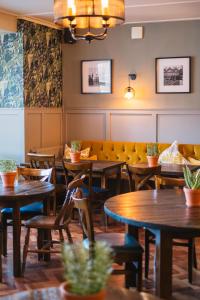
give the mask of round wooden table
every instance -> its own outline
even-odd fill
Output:
[[[161,164],[161,175],[164,176],[169,177],[173,177],[177,178],[178,177],[183,177],[183,166],[185,165],[179,164]],[[135,164],[129,165],[135,168],[141,169],[145,169],[144,170],[148,168],[148,164],[146,163],[139,163]],[[200,166],[196,165],[188,165],[191,171],[195,171],[200,168]]]
[[[17,182],[13,188],[6,188],[0,183],[0,205],[1,209],[6,207],[7,208],[13,208],[13,274],[17,277],[21,276],[21,245],[20,241],[21,231],[21,226],[20,207],[27,205],[34,202],[43,201],[44,205],[44,214],[48,215],[50,210],[49,205],[49,195],[53,192],[55,188],[53,184],[47,182],[35,181],[24,181],[20,182]]]
[[[138,228],[143,227],[147,228],[155,234],[156,240],[156,295],[162,298],[170,298],[172,291],[172,240],[175,238],[181,238],[186,239],[198,237],[200,236],[200,207],[187,208],[185,204],[185,198],[184,193],[180,190],[147,190],[118,195],[107,200],[105,204],[105,212],[112,218],[127,225],[128,232],[138,238]]]

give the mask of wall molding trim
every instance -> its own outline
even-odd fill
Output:
[[[66,129],[65,142],[69,141],[73,139],[88,139],[121,141],[150,142],[165,142],[169,143],[176,140],[181,143],[193,143],[200,144],[200,134],[196,129],[200,121],[200,110],[138,110],[116,109],[70,109],[65,112],[65,125]]]

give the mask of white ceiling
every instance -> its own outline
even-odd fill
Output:
[[[126,8],[126,23],[156,22],[163,21],[186,20],[196,19],[200,19],[200,0],[125,0]],[[31,1],[23,0],[0,0],[0,10],[8,12],[15,14],[19,16],[29,16],[34,17],[38,19],[43,20],[53,21],[53,0],[35,0]]]

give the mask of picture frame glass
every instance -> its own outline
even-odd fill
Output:
[[[82,93],[95,94],[107,94],[112,93],[112,61],[110,60],[93,60],[89,61],[82,61]]]
[[[190,57],[177,57],[173,58],[157,58],[156,61],[156,92],[159,93],[190,93],[190,60],[191,62]]]

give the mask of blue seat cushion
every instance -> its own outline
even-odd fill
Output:
[[[41,202],[34,202],[34,203],[24,206],[20,208],[20,213],[23,214],[42,214],[43,212],[43,203]],[[4,214],[12,214],[13,209],[11,208],[4,208],[1,212]]]
[[[108,189],[102,189],[101,187],[93,186],[92,187],[92,191],[97,194],[101,194],[103,196],[108,195],[109,191]],[[83,195],[84,197],[88,197],[89,195],[89,191],[88,189],[84,187],[83,189],[82,187]]]

